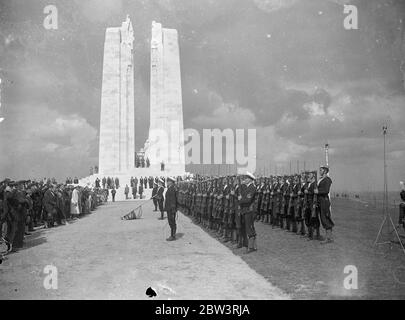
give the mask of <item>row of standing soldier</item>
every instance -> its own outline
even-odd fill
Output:
[[[334,224],[331,218],[329,192],[332,181],[328,175],[329,169],[324,165],[320,170],[321,177],[317,181],[317,171],[306,171],[298,175],[261,177],[256,179],[250,174],[243,176],[231,176],[203,179],[196,181],[184,181],[179,183],[179,198],[180,210],[194,218],[195,222],[201,224],[206,228],[215,231],[224,242],[233,241],[239,248],[243,246],[247,247],[247,252],[255,251],[256,247],[256,234],[251,217],[252,212],[257,221],[270,224],[274,228],[281,228],[306,237],[310,240],[315,239],[320,240],[324,243],[333,242],[332,229]],[[321,224],[326,231],[326,240],[320,236],[320,228]]]

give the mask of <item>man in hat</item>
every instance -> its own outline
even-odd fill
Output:
[[[71,202],[70,209],[70,213],[73,220],[77,219],[80,214],[80,208],[79,203],[80,201],[78,187],[77,189],[76,185],[72,191],[71,199],[70,204]]]
[[[42,200],[43,204],[44,214],[45,228],[52,227],[53,227],[54,223],[54,219],[56,218],[57,212],[57,207],[56,209],[57,203],[56,188],[54,185],[50,185],[48,189],[45,192]]]
[[[314,198],[315,193],[314,192],[316,188],[316,171],[312,171],[307,173],[307,184],[304,192],[306,199],[306,203],[304,211],[304,218],[308,231],[308,240],[312,240],[314,231],[316,231],[316,236],[318,240],[320,235],[319,232],[319,219],[316,213],[316,208],[314,208],[314,204],[316,207],[316,203],[314,203],[315,197]]]
[[[175,238],[176,232],[176,216],[178,203],[177,202],[177,191],[175,185],[175,179],[168,177],[167,180],[168,187],[165,196],[165,204],[164,206],[167,213],[168,218],[168,222],[171,229],[171,236],[165,240],[169,241],[172,241],[177,239]]]
[[[256,194],[256,187],[254,183],[255,179],[255,176],[249,172],[247,172],[242,183],[240,193],[238,197],[239,204],[241,211],[241,215],[243,215],[245,223],[245,229],[248,240],[248,247],[246,253],[249,253],[257,250],[256,245],[256,234],[254,224],[256,212],[254,207]]]
[[[159,209],[160,213],[161,211],[161,217],[158,219],[163,220],[164,218],[164,193],[163,180],[159,178],[158,185],[155,196]]]
[[[333,242],[332,233],[332,228],[334,227],[334,223],[331,218],[330,203],[329,193],[332,182],[331,178],[328,175],[330,169],[326,166],[321,166],[319,170],[320,174],[320,178],[317,184],[317,188],[315,190],[315,194],[317,194],[318,203],[320,212],[320,219],[322,226],[326,231],[326,239],[322,243],[324,244]]]

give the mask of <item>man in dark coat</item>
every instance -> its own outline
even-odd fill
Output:
[[[158,202],[157,201],[156,196],[158,189],[158,185],[155,181],[153,187],[152,192],[152,196],[154,207],[154,212],[158,211],[157,210],[157,206]]]
[[[143,185],[141,182],[139,186],[138,192],[140,196],[140,199],[142,199],[143,189],[144,191],[143,186]]]
[[[328,243],[333,242],[332,233],[332,228],[334,227],[334,223],[331,218],[330,203],[329,195],[330,189],[332,182],[331,178],[328,176],[329,168],[326,166],[321,166],[319,171],[321,176],[317,184],[317,188],[315,190],[315,194],[317,194],[318,204],[320,212],[320,219],[322,226],[326,231],[326,239],[321,243],[325,244]]]
[[[45,192],[42,200],[44,215],[45,228],[52,227],[53,227],[54,223],[54,219],[56,218],[57,212],[57,207],[56,209],[57,201],[57,197],[55,193],[55,188],[54,186],[50,186]]]
[[[138,184],[138,179],[136,176],[133,181],[134,183],[134,187],[137,188]]]
[[[175,184],[175,179],[168,177],[167,179],[168,187],[165,195],[165,199],[164,208],[167,213],[168,221],[169,225],[171,229],[171,236],[165,240],[170,241],[176,240],[176,216],[178,203],[177,202],[177,192],[174,182]]]
[[[95,181],[96,188],[100,188],[100,179],[97,177]]]
[[[107,188],[110,189],[112,188],[111,184],[112,184],[110,176],[109,178],[108,176],[106,182],[107,180]]]
[[[132,191],[133,199],[136,199],[137,190],[137,186],[134,184],[132,187]]]
[[[157,203],[159,207],[159,210],[161,213],[160,221],[164,219],[164,193],[163,180],[160,180],[159,183],[156,194]]]
[[[115,202],[115,198],[116,190],[113,188],[111,191],[112,198],[112,202]]]
[[[128,199],[129,189],[128,185],[126,185],[124,191],[126,199],[127,200]]]
[[[139,180],[140,185],[144,186],[143,185],[143,182],[144,178],[141,176]]]
[[[252,173],[247,172],[241,188],[238,198],[239,205],[241,209],[241,214],[244,217],[246,234],[248,238],[248,247],[246,253],[249,253],[257,250],[256,245],[256,234],[254,224],[256,214],[254,206],[255,202],[256,192],[257,194],[255,183],[254,185],[255,178]]]

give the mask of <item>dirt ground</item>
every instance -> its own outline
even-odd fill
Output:
[[[228,245],[231,250],[272,283],[286,292],[293,298],[298,299],[405,299],[405,256],[401,250],[399,244],[374,246],[374,242],[380,225],[382,221],[382,212],[371,207],[367,203],[346,199],[336,198],[332,200],[333,219],[336,225],[334,231],[335,242],[327,245],[322,245],[317,241],[306,241],[299,236],[279,229],[272,229],[269,225],[258,222],[254,223],[258,234],[258,250],[255,254],[244,255],[241,249],[234,249]],[[358,272],[358,289],[348,290],[344,288],[343,282],[348,273],[343,273],[346,265],[354,265]],[[390,240],[395,238],[384,229],[382,240]],[[391,214],[396,225],[398,218],[398,212],[395,208]]]
[[[149,286],[157,292],[155,299],[286,299],[290,297],[266,280],[237,255],[191,222],[188,218],[179,213],[177,222],[179,240],[171,242],[164,241],[171,233],[166,220],[157,220],[158,214],[152,211],[151,203],[146,204],[141,220],[121,221],[120,217],[135,207],[139,202],[117,202],[103,205],[91,214],[68,225],[45,230],[41,228],[26,238],[26,246],[16,253],[8,255],[0,266],[0,299],[151,299],[144,293]],[[47,264],[57,266],[58,276],[58,289],[45,289],[43,284],[45,276],[44,269]]]

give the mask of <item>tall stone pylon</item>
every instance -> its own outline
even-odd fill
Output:
[[[151,164],[157,164],[163,162],[174,172],[180,174],[185,172],[184,133],[181,78],[180,67],[180,56],[177,30],[173,29],[162,28],[162,24],[152,21],[151,50],[150,83],[150,123],[149,138],[145,146],[145,154],[150,160]]]
[[[134,168],[135,148],[134,94],[134,75],[133,52],[133,44],[134,38],[132,24],[128,15],[120,27],[107,28],[105,36],[103,70],[100,125],[99,150],[99,174],[116,174],[129,171]]]

